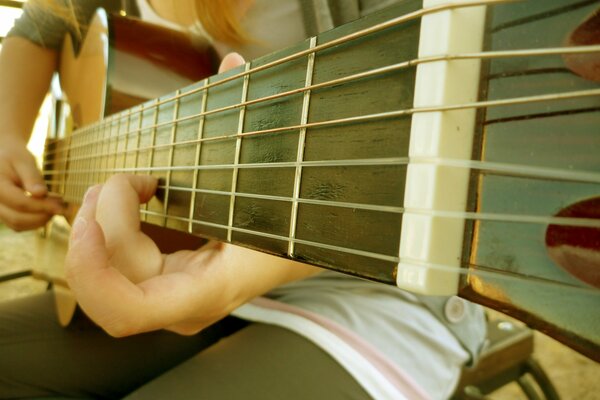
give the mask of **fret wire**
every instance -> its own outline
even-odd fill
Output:
[[[92,169],[90,164],[91,158],[87,158],[89,159],[84,159],[80,161],[81,168],[86,169]],[[90,130],[84,135],[82,137],[82,142],[87,144],[90,140]],[[86,146],[81,149],[81,154],[87,154],[90,152],[91,148],[86,145]],[[80,181],[84,182],[89,179],[89,173],[85,175],[80,175]],[[81,186],[78,193],[79,196],[83,197],[84,192],[86,187]]]
[[[112,121],[110,130],[111,132],[111,137],[110,141],[112,142],[113,140],[113,128],[116,130],[114,138],[115,143],[114,148],[114,150],[110,151],[110,155],[114,155],[113,166],[116,170],[117,167],[118,155],[117,153],[119,148],[120,135],[119,132],[122,118],[121,114],[117,120],[116,116]]]
[[[394,72],[403,69],[425,63],[444,61],[475,59],[485,59],[530,56],[552,55],[561,54],[576,54],[600,52],[600,45],[592,45],[588,46],[560,47],[555,48],[515,50],[474,53],[452,54],[446,55],[432,56],[414,59],[387,66],[381,67],[325,82],[291,90],[284,92],[255,99],[228,106],[206,111],[171,121],[167,121],[157,124],[157,128],[174,123],[187,121],[196,118],[241,107],[255,104],[297,94],[308,91],[341,84],[382,74]],[[125,132],[126,136],[132,132]]]
[[[108,149],[109,145],[107,137],[110,137],[108,129],[106,129],[109,123],[110,119],[106,119],[103,124],[101,124],[102,137],[101,160],[101,164],[100,162],[101,167],[100,171],[101,173],[99,176],[101,182],[106,181],[107,175],[106,171],[108,164],[108,157],[109,151]]]
[[[231,192],[235,193],[237,189],[238,172],[239,170],[237,167],[240,160],[242,141],[242,137],[238,135],[243,132],[246,112],[246,106],[240,108],[237,132],[238,136],[236,140],[236,144],[233,169],[232,174]],[[235,205],[236,196],[231,194],[230,199],[228,223],[229,228],[227,234],[227,240],[231,242],[232,238],[232,231]],[[242,91],[241,102],[245,102],[247,98],[250,74],[244,76]],[[250,68],[251,63],[247,62],[245,65],[245,69],[247,72]]]
[[[129,136],[131,117],[131,108],[127,110],[127,119],[125,131],[127,133],[125,136],[124,150],[123,155],[123,159],[122,168],[125,168],[127,165],[127,155],[126,150],[128,149],[129,141]]]
[[[188,224],[188,232],[191,233],[193,232],[193,224],[191,221],[193,219],[195,212],[196,192],[199,170],[194,168],[193,175],[192,192],[190,197],[190,201],[189,216],[190,222]],[[197,142],[195,152],[195,158],[194,158],[196,165],[200,165],[201,151],[201,141],[203,137],[204,133],[205,117],[200,117],[198,124],[197,138]],[[201,108],[200,112],[202,113],[206,110],[208,94],[208,91],[204,91],[203,94],[201,104]],[[204,79],[201,85],[206,86],[208,83],[208,79]]]
[[[117,115],[114,115],[109,117],[105,126],[105,131],[106,137],[105,139],[106,143],[105,150],[106,148],[105,161],[107,167],[102,180],[106,181],[110,176],[108,171],[110,171],[109,165],[109,161],[111,153],[112,133],[112,126],[113,122]]]
[[[86,169],[91,169],[91,167],[89,163],[92,159],[87,159],[80,161],[81,168]],[[90,132],[89,130],[85,135],[82,136],[82,142],[84,143],[89,142],[89,138]],[[85,183],[86,180],[89,179],[89,174],[85,174],[87,175],[80,175],[80,181]],[[86,154],[92,149],[90,148],[86,146],[86,147],[82,148],[81,153]],[[83,193],[85,189],[82,185],[79,189],[78,194],[79,196],[83,197]]]
[[[68,177],[67,182],[69,183],[68,187],[69,193],[72,195],[76,195],[72,192],[76,187],[77,180],[77,176],[73,174],[69,174]],[[77,170],[77,161],[76,156],[74,160],[69,160],[69,165],[70,169],[75,170]],[[71,144],[72,142],[75,146],[77,144],[80,138],[80,136],[72,138]],[[73,154],[75,157],[80,148],[75,148],[70,151],[70,154]]]
[[[64,143],[63,141],[64,147],[64,154],[62,162],[62,166],[64,171],[67,171],[69,166],[69,146],[71,142],[70,138],[66,138]],[[66,172],[65,172],[61,174],[62,185],[61,192],[62,195],[65,195],[67,191],[67,179]]]
[[[71,160],[70,162],[69,157],[70,151],[71,153],[70,147],[72,144],[72,138],[70,134],[67,138],[66,153],[65,166],[65,170],[66,176],[65,174],[63,178],[65,183],[64,185],[65,187],[65,193],[66,195],[69,189],[68,184],[71,177],[71,174],[68,172],[71,166]]]
[[[75,175],[69,172],[66,176],[67,190],[68,195],[72,195],[71,191],[72,191],[74,186],[71,185],[76,182],[73,181]],[[73,164],[77,161],[72,160],[68,160],[67,164],[67,168],[70,170],[74,170],[75,169],[75,165]],[[70,144],[75,144],[77,138],[70,137]],[[77,149],[72,149],[69,151],[69,155],[73,154],[74,156]]]
[[[138,167],[140,148],[141,137],[141,133],[143,118],[142,119],[144,109],[143,104],[140,107],[138,122],[137,132],[136,139],[136,143],[134,155],[134,163],[136,169]]]
[[[288,249],[288,257],[294,257],[296,229],[298,220],[298,199],[300,196],[300,190],[302,174],[302,163],[304,160],[304,153],[306,134],[306,128],[302,128],[299,133],[297,153],[293,192],[293,199],[291,209]],[[307,62],[307,68],[304,87],[309,87],[312,83],[315,59],[315,52],[309,54]],[[310,104],[310,99],[311,91],[307,89],[304,93],[301,118],[300,124],[306,124],[308,121],[308,115]],[[314,48],[317,43],[317,38],[313,36],[310,40],[309,48]]]
[[[454,9],[487,5],[495,5],[510,2],[516,0],[469,0],[459,3],[443,4],[421,9],[389,20],[355,32],[346,35],[341,37],[319,45],[314,48],[301,51],[242,72],[233,75],[216,82],[209,83],[206,87],[192,89],[186,92],[180,93],[179,97],[187,96],[212,87],[224,84],[236,79],[244,77],[249,75],[308,55],[311,53],[322,51],[330,48],[380,31],[421,17],[426,15]],[[154,103],[157,106],[177,99],[173,96]]]
[[[149,150],[148,159],[148,164],[149,168],[146,175],[152,175],[150,168],[152,168],[153,161],[154,157],[154,150],[153,146],[155,145],[156,141],[156,134],[157,128],[152,126],[151,131],[151,147],[153,147]],[[157,105],[159,100],[158,98],[153,102],[155,103],[154,108],[153,121],[153,125],[157,125],[156,124],[158,117],[158,107]],[[147,212],[149,206],[149,202],[146,202],[144,207]],[[147,217],[145,217],[144,222],[147,222]],[[143,118],[143,114],[141,114],[139,118]]]
[[[163,204],[163,209],[165,214],[168,214],[169,196],[170,192],[169,190],[171,179],[172,169],[168,169],[166,179],[165,198]],[[173,108],[173,120],[177,119],[179,111],[180,101],[178,98],[174,103]],[[169,147],[168,165],[172,167],[173,166],[174,152],[174,146]],[[172,125],[170,139],[171,143],[175,142],[176,137],[176,133],[177,123]],[[166,218],[162,221],[164,221],[163,226],[166,226],[167,222]],[[180,90],[176,90],[176,94],[179,94]]]
[[[541,167],[534,167],[527,165],[471,160],[444,159],[425,157],[397,157],[395,158],[359,159],[308,161],[302,163],[302,167],[318,167],[372,165],[406,165],[410,162],[415,163],[435,164],[474,169],[485,170],[489,172],[500,172],[506,174],[536,178],[551,179],[573,182],[594,183],[600,183],[600,173],[585,171],[576,171],[557,168]],[[257,163],[239,164],[237,168],[282,168],[297,167],[297,162],[278,162],[276,163]],[[179,166],[172,167],[172,169],[181,171],[199,169],[203,170],[232,168],[232,164],[216,164],[214,165]],[[134,172],[139,169],[129,168],[110,172]],[[63,171],[45,171],[47,175],[59,174]],[[153,170],[164,170],[166,167],[154,167]],[[70,173],[82,173],[88,171],[73,171]],[[147,170],[141,168],[138,170]]]
[[[99,150],[92,145],[97,140],[98,128],[94,128],[89,130],[89,134],[91,139],[90,141],[91,149],[89,156],[90,157],[89,164],[89,168],[95,170],[90,172],[91,182],[93,184],[100,180],[97,177],[98,172],[97,171],[97,158],[98,160],[97,151]]]
[[[75,161],[68,159],[71,157],[68,157],[66,165],[67,173],[65,177],[66,191],[66,193],[70,195],[71,193],[72,187],[70,184],[74,183],[73,182],[73,175],[68,171],[74,169],[74,165],[73,164]],[[68,152],[68,156],[69,156],[73,154],[77,150],[75,149],[70,149]],[[69,135],[69,144],[71,145],[75,143],[72,136],[71,138]]]
[[[408,208],[397,206],[387,206],[363,203],[353,203],[328,200],[321,200],[298,198],[298,202],[306,204],[319,205],[331,207],[359,209],[364,210],[400,214],[409,213],[428,216],[448,218],[517,223],[546,224],[594,228],[600,228],[600,220],[595,218],[581,217],[561,217],[542,215],[512,214],[502,213],[437,210],[416,208]],[[238,197],[272,200],[279,201],[292,202],[294,199],[290,197],[266,195],[247,193],[232,193],[227,191],[223,191],[204,189],[195,189],[196,192],[201,193],[229,196],[233,194]],[[171,187],[171,190],[191,191],[193,189],[182,187]],[[179,218],[179,217],[156,213],[157,216],[172,218]],[[221,227],[226,229],[227,225],[219,225]],[[191,218],[184,218],[187,220]]]

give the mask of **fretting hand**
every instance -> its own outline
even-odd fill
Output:
[[[180,251],[170,254],[161,254],[154,242],[140,231],[139,204],[151,198],[156,188],[156,179],[148,176],[116,175],[102,186],[93,187],[87,194],[73,227],[71,243],[66,262],[68,282],[81,306],[91,319],[113,336],[124,336],[163,328],[184,334],[192,334],[223,318],[235,308],[278,285],[314,274],[317,268],[231,245],[212,242],[195,251]]]
[[[70,247],[66,262],[68,281],[84,311],[98,324],[111,335],[122,336],[164,328],[183,334],[193,334],[224,317],[237,307],[281,284],[312,275],[320,269],[232,245],[210,242],[197,251],[181,251],[170,254],[162,254],[154,242],[140,231],[139,205],[153,197],[157,184],[156,179],[150,176],[116,175],[105,184],[90,189],[74,223]],[[229,54],[222,62],[220,71],[235,67],[245,62],[238,54]]]

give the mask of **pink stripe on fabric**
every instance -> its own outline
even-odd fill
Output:
[[[400,392],[405,394],[408,398],[418,400],[418,399],[429,400],[429,395],[414,381],[410,375],[406,373],[376,348],[354,332],[338,323],[320,315],[294,306],[262,297],[258,297],[249,303],[259,307],[281,311],[301,316],[323,327],[335,335],[357,351],[367,360]]]

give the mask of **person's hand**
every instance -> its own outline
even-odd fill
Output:
[[[15,231],[21,231],[42,226],[55,214],[63,213],[62,201],[58,198],[48,197],[48,191],[33,157],[26,148],[26,143],[18,137],[2,136],[0,140],[0,221]]]
[[[111,335],[119,337],[163,328],[183,334],[193,334],[217,321],[242,304],[280,284],[306,277],[318,272],[318,268],[231,245],[212,242],[195,251],[182,251],[163,255],[153,241],[140,231],[139,204],[152,198],[157,186],[156,179],[149,176],[115,175],[105,185],[91,188],[85,197],[74,224],[66,264],[67,279],[80,305],[90,318]],[[240,55],[232,54],[223,59],[220,72],[244,63]]]
[[[317,268],[235,246],[211,241],[197,251],[180,251],[170,254],[161,254],[154,242],[140,231],[139,204],[152,198],[157,184],[156,179],[149,176],[117,175],[110,178],[106,184],[93,187],[86,195],[73,226],[70,246],[66,261],[67,280],[79,303],[88,316],[111,335],[119,337],[163,328],[183,334],[193,334],[217,321],[242,304],[280,284],[305,277],[317,272]]]

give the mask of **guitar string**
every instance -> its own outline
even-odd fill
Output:
[[[559,47],[540,49],[528,49],[501,51],[493,51],[473,53],[451,54],[418,58],[362,72],[316,84],[311,85],[231,105],[177,118],[151,125],[142,126],[141,131],[167,127],[210,115],[256,104],[263,102],[275,100],[307,92],[351,82],[358,80],[394,72],[421,64],[443,61],[482,59],[493,59],[515,57],[525,57],[551,55],[580,54],[588,54],[600,52],[600,45],[589,45],[587,46]],[[131,114],[158,110],[154,104],[151,108],[141,108],[137,110],[131,109],[107,118],[101,125],[105,125],[104,130],[120,124],[131,118]],[[121,131],[115,136],[111,136],[94,141],[82,143],[78,145],[70,146],[69,150],[91,146],[95,146],[106,141],[110,142],[114,141],[118,143],[132,134],[138,134],[140,129]],[[168,143],[169,146],[184,144],[190,144],[191,142]],[[82,128],[88,133],[93,132],[93,128]],[[94,156],[83,156],[82,159]],[[142,114],[138,117],[143,119]]]
[[[221,196],[225,198],[235,197],[284,202],[296,202],[305,204],[361,210],[401,214],[407,213],[426,216],[458,219],[488,221],[566,226],[593,228],[600,228],[600,219],[596,218],[576,217],[560,217],[544,215],[517,214],[490,212],[480,212],[458,211],[395,206],[353,202],[304,198],[300,197],[296,198],[287,196],[220,190],[196,188],[196,189],[171,185],[158,185],[157,189],[179,192],[197,193]],[[87,189],[96,183],[77,182],[68,186],[82,186]],[[160,215],[163,217],[172,218],[167,212]],[[66,199],[81,200],[75,197],[70,197]]]
[[[508,270],[502,270],[495,268],[463,261],[460,266],[455,266],[431,263],[423,263],[423,261],[403,258],[399,262],[444,272],[451,272],[466,276],[468,278],[477,277],[507,280],[517,283],[521,283],[525,279],[528,283],[533,282],[545,286],[547,285],[556,286],[562,289],[566,288],[581,293],[597,296],[600,294],[597,288],[586,286],[580,286],[575,284],[562,281],[558,281],[536,275],[526,274]]]
[[[518,0],[465,0],[459,3],[443,4],[421,9],[354,32],[330,41],[289,55],[256,67],[246,69],[240,72],[227,77],[223,77],[218,81],[209,83],[204,86],[192,89],[188,91],[162,99],[158,101],[149,101],[145,103],[150,107],[157,107],[161,105],[198,92],[222,85],[237,79],[244,79],[245,75],[250,75],[284,63],[290,61],[346,43],[363,37],[401,24],[427,15],[455,9],[489,5],[496,5],[516,1]],[[88,126],[90,129],[100,122]],[[83,134],[83,130],[77,134]],[[307,43],[311,39],[307,39]]]
[[[223,164],[139,167],[125,167],[121,168],[52,170],[45,171],[44,175],[87,175],[95,173],[106,173],[167,172],[171,171],[178,172],[217,170],[229,170],[234,168],[243,169],[273,169],[303,167],[343,167],[366,166],[402,166],[420,164],[481,170],[486,172],[517,177],[584,183],[600,183],[600,173],[591,171],[584,171],[509,163],[473,160],[467,160],[433,157],[413,157],[374,158],[370,159],[343,159],[339,160],[299,161],[262,163]]]
[[[216,137],[196,139],[178,144],[195,144],[203,141],[220,139],[221,140],[231,139],[268,133],[277,133],[302,129],[344,124],[384,119],[407,115],[422,112],[444,111],[493,107],[547,101],[561,99],[567,99],[596,96],[600,95],[600,89],[591,89],[557,94],[521,97],[515,98],[467,103],[452,105],[432,107],[420,107],[380,113],[323,121],[269,129],[232,134]],[[147,168],[174,169],[181,169],[181,167],[171,166],[166,167],[126,168],[115,168],[103,170],[99,172],[133,172],[139,170],[152,170]],[[45,174],[83,173],[98,172],[98,169],[88,170],[74,168],[67,170],[46,170]],[[144,151],[155,150],[157,146],[153,145],[137,150],[138,153]],[[571,173],[576,173],[579,171],[565,171],[561,173],[567,176]],[[204,166],[186,166],[185,169],[201,168]],[[68,158],[61,161],[65,164],[68,160]],[[173,143],[167,147],[175,146]]]
[[[573,290],[585,292],[586,294],[599,295],[600,293],[597,289],[573,284],[562,281],[557,281],[547,277],[537,275],[523,274],[516,271],[511,271],[489,266],[479,265],[462,262],[460,266],[456,266],[432,263],[379,253],[296,238],[292,239],[298,244],[328,250],[384,261],[400,264],[404,263],[422,268],[428,268],[448,272],[469,275],[477,275],[492,278],[513,279],[517,281],[528,280],[533,280],[545,284],[550,284],[562,287],[568,287]],[[169,216],[149,210],[140,210],[140,213],[149,216],[160,218],[166,218],[186,224],[190,223],[211,228],[221,229],[225,231],[230,228],[234,232],[287,242],[291,240],[289,237],[232,226],[205,221],[201,221],[185,217]],[[476,269],[464,270],[459,267],[465,266]],[[195,231],[201,235],[202,232]],[[234,239],[231,243],[236,243]]]

